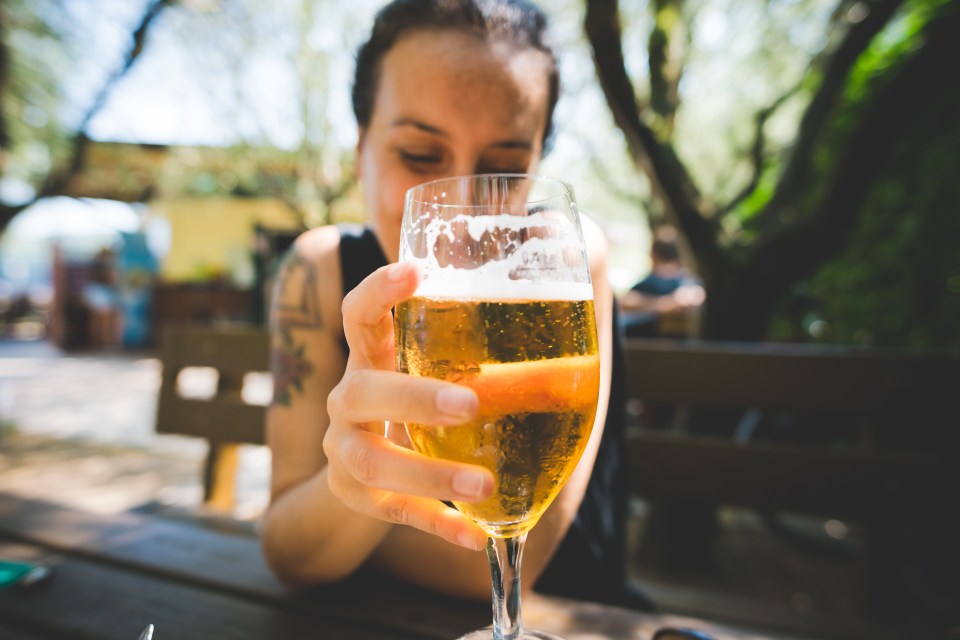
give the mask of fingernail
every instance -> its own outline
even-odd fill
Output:
[[[475,413],[477,402],[476,395],[469,389],[458,387],[445,387],[437,392],[435,403],[437,410],[453,418],[461,418],[465,419],[470,417]]]
[[[484,545],[478,543],[475,537],[466,531],[462,531],[457,536],[457,540],[458,544],[464,547],[475,551],[479,551],[483,549]]]
[[[452,481],[452,489],[461,496],[471,499],[484,496],[487,475],[481,471],[467,470],[462,470],[455,474]]]

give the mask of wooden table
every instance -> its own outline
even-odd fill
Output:
[[[289,594],[274,580],[261,557],[258,540],[250,535],[203,526],[194,522],[133,513],[104,516],[0,494],[0,558],[43,561],[53,567],[53,577],[37,586],[0,590],[0,638],[7,640],[71,639],[134,640],[148,623],[155,624],[155,640],[297,639],[365,640],[416,639],[452,640],[465,632],[490,623],[489,604],[450,599],[403,584],[373,572],[361,572],[344,582],[298,594]],[[773,637],[692,619],[648,614],[582,602],[534,596],[524,600],[524,623],[561,634],[568,640],[646,640],[659,625],[671,624],[691,626],[714,634],[717,640],[754,640]]]

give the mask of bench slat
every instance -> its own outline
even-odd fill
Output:
[[[206,439],[210,447],[204,473],[204,494],[207,507],[229,511],[234,502],[234,482],[237,459],[236,443],[265,445],[266,406],[246,403],[241,396],[246,374],[270,371],[270,343],[267,329],[253,326],[229,326],[221,327],[175,324],[164,328],[161,343],[162,380],[158,398],[155,430],[159,433],[193,436]],[[212,397],[202,399],[183,397],[178,392],[178,377],[183,370],[192,367],[209,367],[215,369],[218,377],[216,391]]]
[[[906,404],[922,408],[928,403],[944,407],[950,388],[960,383],[960,356],[934,353],[917,353],[886,350],[760,343],[683,342],[664,340],[627,339],[626,344],[627,395],[653,402],[670,402],[730,407],[754,407],[773,410],[829,410],[843,412],[875,413]]]
[[[923,454],[870,453],[853,449],[822,449],[765,444],[740,444],[708,438],[689,436],[681,438],[648,433],[631,435],[629,443],[630,484],[635,492],[649,499],[679,499],[809,514],[842,519],[850,517],[864,522],[889,512],[891,504],[915,501],[932,487],[944,486],[943,466],[938,458]]]

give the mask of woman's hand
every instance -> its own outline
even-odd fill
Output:
[[[481,528],[458,512],[442,504],[439,500],[479,501],[493,492],[493,475],[483,467],[424,457],[403,445],[402,429],[390,428],[391,421],[399,426],[405,421],[442,425],[459,425],[475,416],[479,402],[473,390],[431,378],[410,376],[396,371],[391,308],[414,293],[420,276],[415,264],[392,264],[375,271],[343,299],[343,325],[350,352],[344,376],[328,397],[327,405],[330,421],[322,446],[328,460],[327,479],[331,492],[353,511],[389,522],[409,525],[469,549],[482,550],[487,537]]]

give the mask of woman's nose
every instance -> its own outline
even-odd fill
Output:
[[[459,158],[456,158],[451,168],[455,172],[451,175],[470,175],[479,173],[479,159],[467,156]]]

